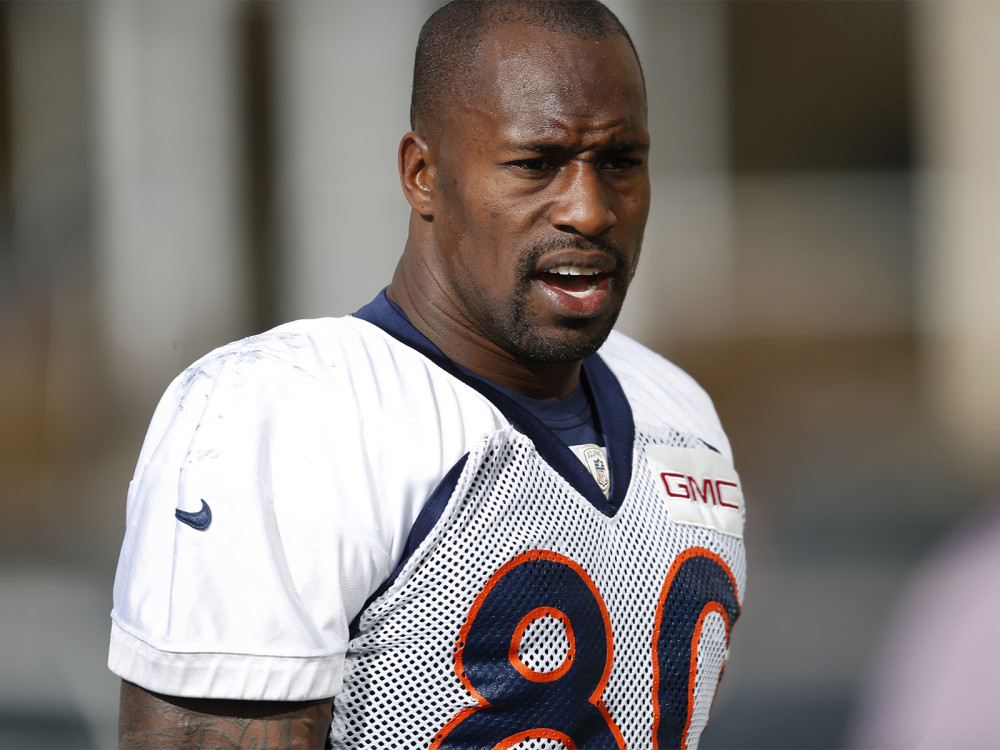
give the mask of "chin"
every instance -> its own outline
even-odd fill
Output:
[[[520,336],[507,336],[507,351],[522,361],[544,364],[553,364],[577,362],[597,352],[611,333],[617,316],[601,322],[593,329],[593,321],[588,321],[588,328],[563,326],[558,330],[547,334],[537,329],[522,331]]]

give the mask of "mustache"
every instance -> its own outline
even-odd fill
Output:
[[[610,238],[589,239],[578,236],[562,236],[536,241],[529,250],[535,259],[548,252],[564,249],[577,249],[587,251],[597,250],[616,258],[620,262],[624,257],[623,250],[618,242]]]
[[[578,236],[563,236],[549,238],[536,241],[528,248],[518,265],[522,271],[529,272],[533,270],[542,256],[553,251],[572,249],[586,251],[599,251],[612,257],[615,262],[615,275],[625,272],[628,267],[625,254],[620,244],[611,238],[602,238],[590,239]]]

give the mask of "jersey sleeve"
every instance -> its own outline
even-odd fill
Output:
[[[210,356],[185,372],[171,385],[155,412],[128,495],[125,534],[115,583],[109,668],[121,677],[153,691],[178,696],[264,700],[302,700],[331,697],[339,693],[350,621],[392,567],[392,533],[371,501],[378,488],[371,485],[358,414],[335,379],[336,367],[304,368],[287,348],[264,343]]]

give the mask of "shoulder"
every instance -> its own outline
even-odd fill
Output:
[[[298,386],[330,377],[339,369],[379,372],[384,364],[395,357],[393,342],[374,327],[352,317],[300,320],[284,324],[271,330],[224,345],[208,353],[183,371],[172,384],[173,389],[184,394],[218,386],[220,381],[242,386],[259,382],[270,386],[293,383]]]
[[[201,357],[175,377],[164,393],[155,411],[147,436],[147,446],[156,444],[156,436],[169,431],[191,430],[208,421],[222,427],[223,421],[234,430],[242,429],[250,421],[267,421],[272,413],[294,414],[296,405],[325,398],[332,390],[329,386],[354,352],[364,348],[363,336],[356,334],[349,319],[326,319],[296,321],[219,347]]]
[[[696,435],[731,460],[731,449],[710,396],[691,376],[669,360],[618,331],[614,331],[598,353],[617,377],[633,409],[636,423],[648,423],[670,427]]]
[[[154,461],[153,451],[159,453],[157,463],[176,461],[165,454],[168,446],[191,457],[194,443],[236,446],[246,444],[247,452],[255,453],[264,446],[283,451],[310,441],[316,446],[330,443],[357,445],[385,428],[393,434],[407,434],[448,419],[473,432],[496,429],[497,411],[472,389],[450,376],[427,358],[370,323],[350,316],[296,321],[215,349],[181,372],[166,390],[152,418],[139,464]]]
[[[257,412],[275,406],[284,411],[300,403],[318,407],[334,401],[364,409],[369,399],[379,399],[394,388],[405,388],[421,381],[418,373],[437,368],[418,352],[365,321],[348,316],[294,321],[265,332],[220,347],[202,357],[178,375],[168,389],[165,397],[196,416],[203,402],[210,399],[218,408],[252,402]]]

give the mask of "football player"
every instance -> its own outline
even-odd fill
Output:
[[[115,587],[110,666],[123,679],[119,729],[123,746],[416,748],[695,747],[704,728],[744,590],[743,499],[725,435],[707,395],[677,367],[612,329],[637,266],[650,201],[646,85],[630,36],[607,7],[592,1],[458,0],[435,12],[422,29],[415,62],[411,123],[397,154],[402,187],[411,209],[408,236],[392,282],[370,304],[346,318],[294,322],[215,351],[191,366],[171,385],[154,414],[129,493],[126,532]]]

